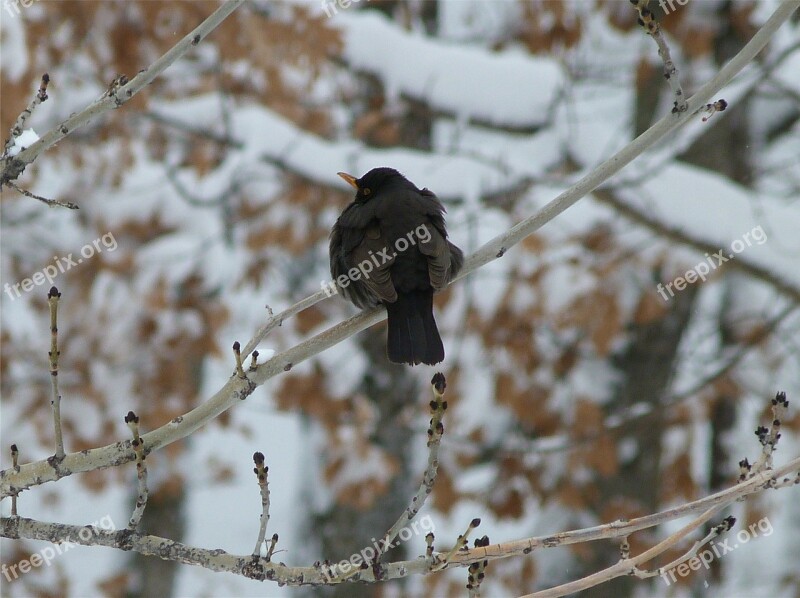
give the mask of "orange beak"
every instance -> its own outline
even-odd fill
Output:
[[[356,181],[356,177],[346,173],[342,172],[338,172],[337,175],[343,179],[355,189],[358,190],[358,186]]]

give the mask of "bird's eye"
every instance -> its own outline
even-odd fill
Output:
[[[363,188],[363,190],[362,191],[365,196],[369,195],[371,193],[371,189],[369,188]]]

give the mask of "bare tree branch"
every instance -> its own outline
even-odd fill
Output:
[[[59,206],[71,209],[79,209],[78,205],[68,201],[55,199],[51,199],[35,194],[30,191],[19,186],[14,181],[5,181],[6,185],[14,189],[23,195],[27,196],[42,202],[51,207]]]
[[[15,156],[5,158],[0,175],[0,186],[18,178],[31,163],[42,153],[60,141],[76,129],[85,125],[92,119],[123,105],[145,87],[174,62],[198,44],[226,18],[244,2],[244,0],[229,0],[224,3],[202,23],[146,69],[140,72],[131,80],[117,80],[105,94],[79,113],[73,115],[49,131],[35,143]]]
[[[133,435],[133,440],[132,444],[136,455],[137,485],[137,496],[135,506],[128,525],[129,530],[134,531],[138,528],[145,510],[148,498],[147,475],[143,445],[138,429],[139,419],[133,411],[129,411],[125,418],[125,422],[131,430]]]
[[[61,397],[58,383],[59,361],[60,351],[58,347],[58,328],[57,324],[58,302],[61,295],[54,285],[48,293],[48,299],[50,315],[51,344],[49,353],[50,373],[52,392],[51,404],[53,412],[55,445],[55,458],[59,460],[63,459],[65,455],[62,432],[60,409]]]
[[[389,529],[378,546],[387,546],[394,541],[401,529],[417,515],[432,491],[435,481],[439,463],[438,457],[441,441],[444,431],[442,420],[447,404],[443,399],[446,383],[444,375],[437,372],[431,381],[434,395],[434,399],[431,403],[432,416],[428,433],[427,447],[429,451],[426,470],[423,475],[423,479],[416,493],[412,498],[409,505],[404,512]],[[376,555],[376,559],[380,560],[381,554]]]
[[[730,530],[735,521],[733,517],[728,517],[703,539],[696,543],[684,555],[670,563],[653,571],[641,571],[640,566],[676,546],[680,540],[703,525],[735,501],[727,499],[716,503],[679,530],[641,554],[632,558],[627,555],[612,566],[583,578],[542,591],[530,594],[523,598],[554,598],[571,594],[599,585],[618,577],[632,575],[641,578],[664,574],[676,566],[695,555],[700,546],[722,532]],[[772,457],[780,437],[781,420],[786,414],[788,403],[785,393],[779,392],[772,401],[773,418],[770,427],[758,426],[756,433],[762,446],[762,454],[752,469],[744,458],[740,465],[744,472],[740,478],[740,484],[722,492],[726,494],[748,484],[758,477],[759,482],[755,487],[756,492],[769,488],[783,487],[800,483],[800,457],[796,458],[781,470],[787,473],[795,473],[796,477],[777,480],[782,474],[772,474]],[[763,484],[763,474],[769,475],[767,481]]]
[[[678,75],[678,71],[671,57],[670,49],[663,35],[662,29],[652,13],[647,7],[649,0],[631,0],[639,15],[638,22],[654,40],[658,47],[658,53],[664,65],[664,77],[669,83],[675,97],[673,108],[673,112],[683,112],[687,110],[688,106]]]
[[[268,482],[268,468],[265,464],[265,458],[262,452],[255,452],[253,458],[255,464],[254,473],[256,474],[260,490],[262,509],[260,520],[259,531],[253,553],[253,557],[258,558],[263,545],[270,516],[269,514],[270,506],[270,494]]]
[[[89,526],[82,526],[43,522],[14,516],[0,518],[0,536],[15,539],[23,538],[41,540],[57,543],[67,542],[87,546],[103,546],[133,551],[141,554],[203,567],[215,571],[225,571],[254,579],[279,581],[288,585],[323,584],[332,583],[331,579],[322,567],[290,567],[284,564],[257,560],[254,566],[253,554],[233,555],[219,549],[204,549],[192,547],[166,538],[136,533],[129,530],[111,531]],[[743,482],[705,498],[654,514],[626,521],[618,521],[594,527],[462,550],[456,550],[447,561],[448,566],[466,566],[470,564],[530,554],[535,549],[550,548],[598,540],[619,538],[700,512],[716,512],[742,499],[770,488],[782,487],[788,479],[792,485],[800,483],[800,456],[772,471],[762,471]],[[413,560],[386,563],[381,568],[381,580],[399,579],[411,575],[425,575],[431,571],[431,559],[418,558]],[[372,568],[362,569],[347,581],[376,581]],[[650,560],[654,555],[649,551],[635,558],[637,565]],[[435,562],[441,562],[445,554],[435,553]],[[796,478],[779,479],[794,473]],[[621,574],[628,574],[631,566],[628,562],[628,569]],[[691,528],[696,529],[701,522]]]
[[[11,149],[15,144],[15,138],[21,135],[25,124],[32,114],[36,107],[48,99],[47,88],[50,80],[49,76],[46,72],[42,77],[39,89],[33,99],[28,105],[20,114],[11,129],[10,135],[5,145],[3,156],[7,155]]]

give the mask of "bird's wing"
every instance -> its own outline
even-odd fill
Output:
[[[447,234],[443,214],[445,210],[443,206],[432,192],[426,188],[421,191],[418,201],[420,211],[427,216],[425,224],[425,234],[417,234],[420,252],[428,258],[428,267],[430,284],[436,291],[445,287],[452,276],[451,267],[451,244],[447,240]]]
[[[449,275],[451,280],[457,275],[463,266],[464,262],[464,255],[461,249],[452,243],[448,241],[450,252],[450,270]]]
[[[350,204],[340,216],[331,238],[331,272],[335,279],[345,274],[348,278],[348,284],[343,293],[357,305],[363,307],[373,305],[378,301],[395,302],[398,296],[391,280],[389,269],[396,259],[392,249],[382,234],[376,215],[378,204],[374,201]],[[354,267],[357,271],[350,275]]]
[[[368,287],[359,281],[352,281],[348,275],[350,268],[348,257],[354,246],[358,245],[364,237],[364,230],[349,229],[341,227],[337,221],[332,231],[330,238],[330,269],[333,280],[338,283],[343,295],[360,308],[365,308],[373,306],[377,303],[377,299]],[[340,285],[342,280],[348,283],[344,286]]]
[[[361,281],[376,295],[383,301],[394,302],[397,298],[397,293],[392,282],[389,269],[394,263],[396,256],[382,234],[379,224],[376,219],[365,227],[361,242],[352,249],[347,261],[350,268],[356,268]]]
[[[434,225],[426,226],[428,233],[424,238],[418,238],[419,248],[420,252],[428,258],[428,270],[430,283],[433,288],[437,290],[444,288],[450,280],[450,263],[451,261],[449,245],[446,239]]]

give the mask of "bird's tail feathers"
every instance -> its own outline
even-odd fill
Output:
[[[386,304],[388,315],[388,329],[387,352],[389,360],[394,363],[403,363],[414,365],[421,363],[433,365],[444,360],[444,347],[433,314],[433,289],[428,290],[399,293],[396,302]]]

